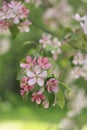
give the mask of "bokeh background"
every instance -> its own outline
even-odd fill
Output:
[[[36,108],[30,101],[23,101],[22,97],[20,95],[20,89],[19,82],[20,81],[16,80],[18,71],[19,71],[19,65],[20,61],[26,54],[29,50],[30,49],[27,44],[27,46],[23,46],[24,42],[29,41],[37,41],[40,39],[41,35],[44,31],[39,28],[34,24],[30,27],[30,32],[28,33],[20,33],[13,39],[11,34],[8,32],[0,33],[0,130],[11,130],[9,129],[18,130],[50,130],[60,130],[59,126],[62,126],[66,128],[61,128],[61,130],[87,130],[87,109],[86,111],[87,105],[87,82],[82,79],[77,80],[75,84],[75,85],[71,87],[71,94],[69,98],[67,99],[65,108],[62,110],[57,106],[50,108],[46,110],[41,108],[41,109]],[[87,0],[45,0],[36,0],[40,2],[28,3],[26,5],[30,10],[30,16],[38,25],[54,32],[58,33],[60,39],[67,32],[62,28],[66,27],[77,26],[77,23],[74,22],[73,17],[75,13],[79,13],[83,15],[87,15]],[[72,111],[71,105],[72,107],[72,102],[76,103],[74,108],[76,108],[78,112],[77,116],[72,119],[70,115]],[[63,67],[66,72],[66,61],[62,61],[60,65]],[[25,0],[25,2],[29,2],[30,1]]]

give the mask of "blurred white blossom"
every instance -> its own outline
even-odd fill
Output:
[[[42,4],[42,0],[25,0],[25,3],[31,3],[35,4],[36,7],[38,7]]]
[[[71,22],[71,17],[72,9],[66,0],[61,0],[56,2],[56,0],[55,1],[56,4],[55,5],[53,0],[53,6],[49,8],[47,8],[46,12],[45,12],[43,17],[45,22],[49,25],[51,26],[49,27],[56,28],[54,29],[58,28],[58,23],[61,23],[65,26],[69,26],[70,20]]]
[[[0,55],[2,55],[8,52],[11,46],[10,42],[8,38],[3,38],[5,39],[0,39]]]
[[[50,34],[43,33],[41,39],[39,41],[40,45],[41,43],[42,48],[47,48],[48,44],[50,46],[48,47],[54,48],[50,50],[52,54],[54,59],[57,60],[58,56],[58,55],[62,53],[62,49],[61,48],[62,44],[57,37],[54,37],[53,40]]]
[[[80,26],[81,26],[85,34],[87,34],[87,16],[82,16],[82,17],[77,13],[76,15],[75,13],[74,19],[79,22],[80,22]]]

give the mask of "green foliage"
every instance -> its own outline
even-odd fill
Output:
[[[11,32],[13,40],[15,37],[16,37],[19,32],[19,31],[16,25],[12,25],[10,28],[10,32]]]
[[[59,90],[56,95],[56,102],[58,106],[62,109],[64,108],[65,104],[65,98],[64,94],[60,88],[59,89]]]

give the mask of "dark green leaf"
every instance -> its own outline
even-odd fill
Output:
[[[15,38],[17,35],[19,31],[16,25],[12,25],[10,28],[10,32],[12,33],[12,37]]]

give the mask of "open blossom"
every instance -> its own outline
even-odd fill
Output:
[[[40,104],[45,98],[45,97],[42,92],[34,92],[32,95],[32,99],[31,97],[32,102],[36,101],[37,104]]]
[[[22,32],[29,32],[30,31],[29,26],[29,25],[33,24],[29,21],[27,20],[23,22],[18,26],[18,29]]]
[[[51,54],[52,53],[53,54],[53,58],[56,60],[59,54],[63,53],[62,52],[61,46],[62,46],[61,42],[57,39],[59,38],[54,38],[52,44],[54,45],[52,46],[56,48],[56,50],[52,50]]]
[[[33,85],[37,83],[39,86],[43,86],[44,84],[44,79],[47,78],[47,71],[45,71],[41,70],[41,69],[38,65],[34,67],[33,70],[33,71],[29,69],[28,70],[26,73],[29,78],[28,83],[29,85]]]
[[[48,80],[46,84],[47,90],[49,93],[53,92],[57,92],[58,90],[58,81],[56,79],[52,78]]]
[[[82,76],[84,75],[84,73],[83,68],[77,66],[75,67],[74,67],[72,71],[71,70],[71,74],[73,75],[73,78],[77,79]]]
[[[7,30],[5,29],[7,26],[7,29],[11,27],[10,26],[14,25],[15,24],[20,31],[23,32],[29,32],[29,25],[31,25],[31,22],[28,20],[29,10],[23,6],[21,2],[19,1],[12,0],[11,2],[7,3],[8,2],[3,2],[2,7],[0,10],[0,21],[1,22],[3,22],[3,26],[1,27],[0,27],[0,28],[1,32],[3,30]],[[0,24],[0,25],[1,26],[1,23]]]
[[[41,68],[45,69],[49,69],[51,67],[51,63],[49,63],[49,61],[47,57],[44,58],[40,57],[38,59],[38,63]]]
[[[56,60],[58,56],[58,55],[62,53],[62,49],[61,48],[62,44],[58,39],[57,37],[56,37],[52,39],[51,35],[43,33],[41,39],[39,41],[40,45],[41,43],[42,48],[46,48],[47,46],[51,46],[51,49],[53,46],[53,50],[51,50],[51,54],[52,53],[54,59]]]
[[[80,26],[81,26],[85,34],[87,34],[87,16],[82,16],[82,18],[79,14],[75,14],[74,18],[75,18],[76,21],[80,22]]]
[[[26,58],[26,62],[25,63],[21,63],[20,66],[21,68],[25,68],[26,69],[30,68],[36,64],[36,58],[32,59],[32,57],[28,56]]]
[[[73,64],[77,65],[78,64],[82,65],[83,63],[83,57],[82,53],[78,52],[79,53],[76,53],[72,62]]]
[[[45,48],[47,44],[51,44],[51,35],[49,33],[48,35],[44,33],[43,32],[41,39],[40,38],[39,43],[43,46],[41,47]]]
[[[23,78],[22,76],[22,81],[20,85],[20,86],[23,90],[27,92],[28,91],[30,91],[35,87],[33,86],[28,85],[28,78],[29,77],[25,76]]]

